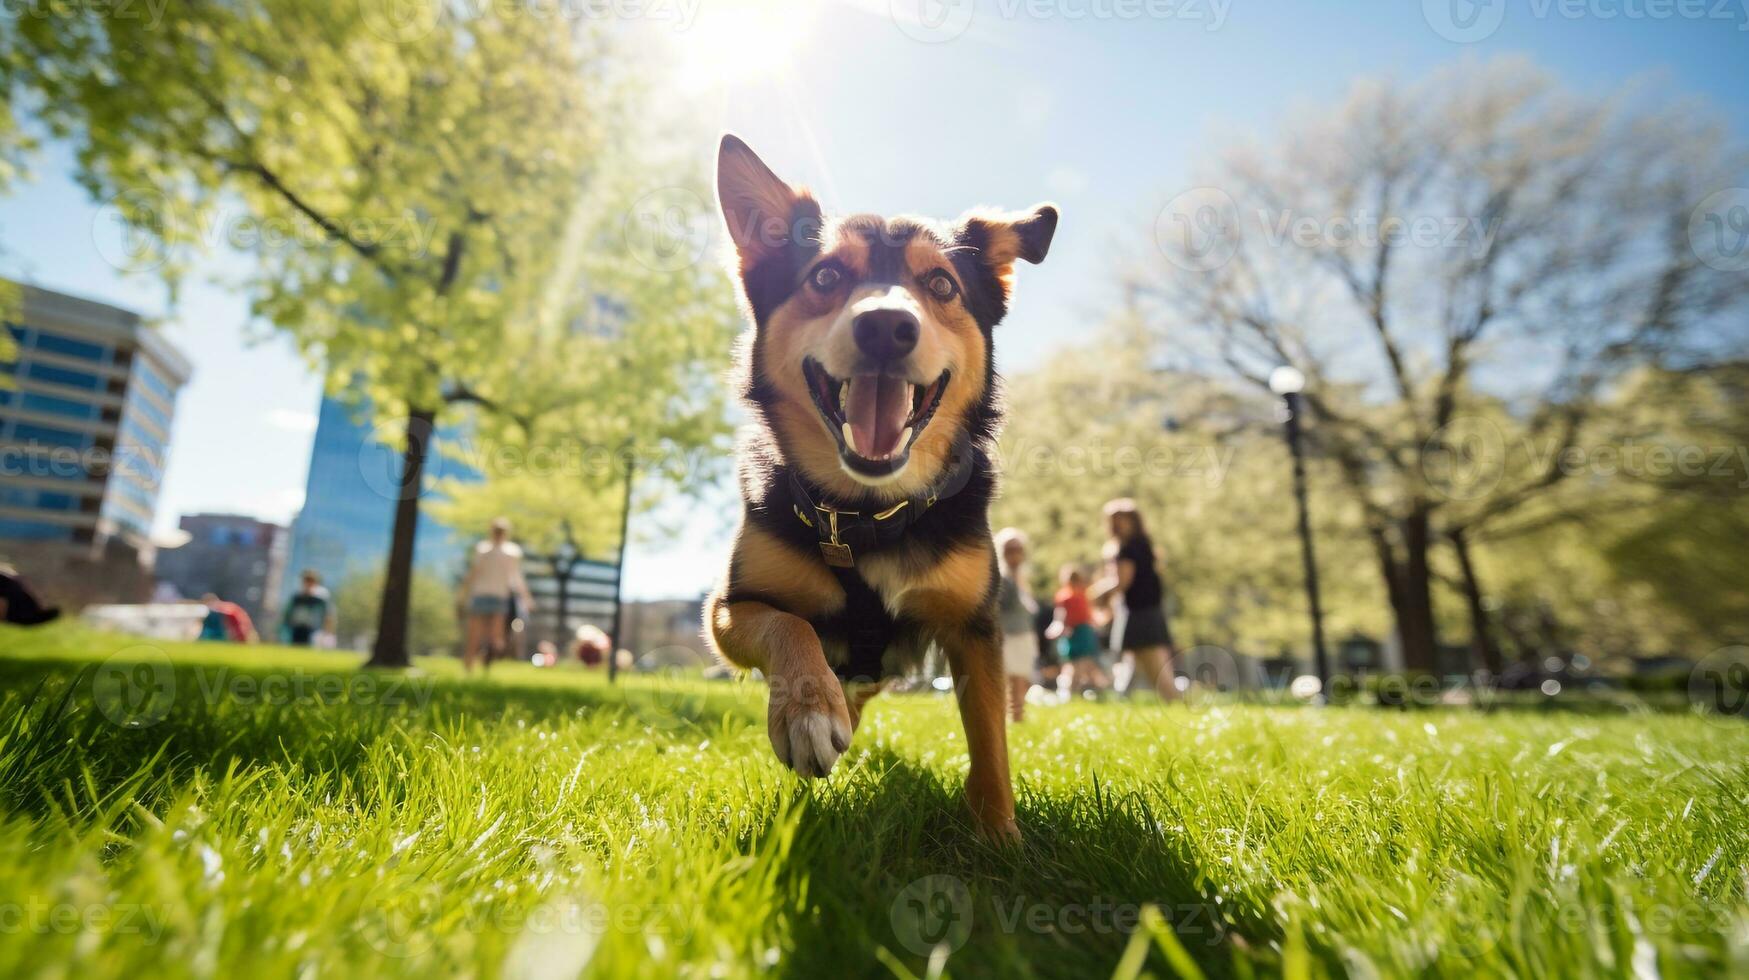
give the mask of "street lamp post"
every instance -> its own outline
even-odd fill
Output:
[[[1330,680],[1328,657],[1325,644],[1319,582],[1310,525],[1301,435],[1301,407],[1305,376],[1291,365],[1275,368],[1268,380],[1269,388],[1284,399],[1286,409],[1285,430],[1293,467],[1293,484],[1298,513],[1298,529],[1301,545],[1306,589],[1311,621],[1315,671],[1320,684],[1320,690],[1327,698]]]

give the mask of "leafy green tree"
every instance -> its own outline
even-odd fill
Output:
[[[1290,483],[1291,465],[1270,402],[1227,382],[1156,369],[1131,354],[1142,340],[1121,326],[1006,382],[1008,418],[1001,441],[1001,490],[991,519],[999,526],[1014,525],[1032,541],[1032,584],[1040,597],[1054,592],[1059,565],[1098,563],[1104,543],[1103,503],[1121,495],[1136,499],[1159,554],[1175,608],[1175,631],[1182,646],[1209,644],[1260,657],[1288,651],[1309,655],[1309,630]],[[1326,619],[1332,633],[1380,633],[1386,626],[1383,598],[1375,582],[1351,572],[1367,561],[1358,508],[1342,491],[1332,466],[1315,460],[1311,470],[1314,521],[1325,578]]]
[[[1593,440],[1575,447],[1549,435],[1537,440],[1504,406],[1474,399],[1469,424],[1478,446],[1460,468],[1440,471],[1458,506],[1557,466],[1562,479],[1487,523],[1471,542],[1472,584],[1453,548],[1430,556],[1431,596],[1441,618],[1456,620],[1470,614],[1471,592],[1498,639],[1502,663],[1579,651],[1614,669],[1627,669],[1629,657],[1660,653],[1698,654],[1742,640],[1740,623],[1749,622],[1749,567],[1735,543],[1749,533],[1749,472],[1739,447],[1749,444],[1749,376],[1740,364],[1675,372],[1641,371],[1627,378],[1593,409]],[[1042,597],[1054,588],[1058,565],[1096,563],[1104,540],[1099,508],[1114,495],[1136,497],[1163,559],[1181,645],[1209,644],[1256,656],[1289,650],[1309,660],[1307,624],[1287,460],[1272,399],[1220,379],[1153,369],[1129,354],[1140,341],[1120,328],[1006,381],[1009,418],[1001,443],[1002,482],[992,521],[1022,528],[1032,541],[1031,583]],[[1374,574],[1364,514],[1347,490],[1337,462],[1314,456],[1308,470],[1327,621],[1331,635],[1382,635],[1391,625],[1388,600]]]
[[[426,572],[414,572],[410,594],[408,625],[408,648],[412,653],[430,656],[453,656],[459,648],[460,638],[459,614],[455,604],[454,586]],[[342,581],[333,591],[337,623],[337,638],[344,647],[363,645],[374,641],[375,626],[380,620],[380,605],[384,590],[385,571],[358,573]]]
[[[483,528],[497,515],[511,516],[522,545],[551,564],[567,545],[573,555],[607,559],[623,542],[628,494],[635,483],[634,514],[647,512],[673,493],[694,494],[714,485],[727,466],[730,430],[723,380],[740,320],[731,289],[710,247],[719,222],[702,179],[682,180],[651,190],[647,174],[687,175],[685,167],[652,160],[653,150],[609,149],[592,186],[594,225],[578,232],[588,246],[577,250],[569,275],[583,283],[564,318],[567,329],[543,332],[525,341],[523,356],[494,366],[507,374],[494,386],[511,394],[522,410],[481,415],[471,442],[458,450],[481,479],[443,481],[431,509],[451,528]],[[568,598],[561,569],[548,567],[560,583],[560,605]]]
[[[19,307],[20,293],[15,283],[0,278],[0,321],[9,320],[15,315]],[[9,331],[0,330],[0,366],[9,366],[16,364],[18,353],[17,344]],[[13,383],[10,373],[0,372],[0,388],[12,387]]]
[[[0,45],[0,194],[6,193],[22,174],[24,159],[34,147],[34,142],[22,128],[13,97],[14,54]],[[0,320],[9,319],[15,315],[21,299],[17,283],[0,278]],[[13,364],[17,358],[17,345],[10,332],[0,330],[0,365]],[[0,387],[8,387],[12,381],[9,377],[0,374]]]
[[[1328,113],[1307,115],[1271,146],[1237,146],[1160,216],[1154,232],[1164,258],[1130,280],[1131,292],[1180,366],[1239,379],[1264,392],[1273,367],[1295,365],[1306,378],[1307,433],[1313,451],[1334,463],[1365,518],[1364,528],[1410,670],[1433,669],[1437,644],[1435,545],[1472,536],[1565,483],[1563,468],[1521,469],[1485,491],[1449,475],[1469,472],[1477,428],[1485,432],[1503,407],[1513,430],[1561,448],[1591,444],[1595,410],[1626,374],[1645,365],[1681,365],[1741,341],[1747,280],[1691,229],[1709,201],[1742,181],[1746,159],[1706,114],[1647,112],[1629,98],[1576,95],[1521,60],[1450,68],[1414,85],[1365,80]]]
[[[521,340],[564,325],[554,319],[574,306],[573,254],[602,130],[618,110],[598,37],[546,7],[422,4],[411,22],[385,19],[381,5],[292,0],[175,5],[157,20],[107,16],[107,8],[70,6],[55,17],[15,17],[0,54],[54,136],[75,143],[81,182],[145,235],[146,259],[174,285],[198,250],[220,243],[240,249],[254,260],[242,283],[255,315],[292,336],[334,389],[365,394],[383,417],[399,418],[404,458],[373,664],[404,665],[415,528],[433,426],[459,404],[513,417],[529,415],[529,388],[502,365],[518,361]]]
[[[1720,544],[1744,539],[1749,526],[1749,463],[1741,447],[1749,444],[1749,366],[1734,362],[1675,371],[1643,370],[1628,377],[1596,408],[1593,437],[1553,460],[1518,464],[1517,455],[1547,456],[1560,446],[1512,439],[1520,448],[1506,454],[1507,463],[1532,471],[1556,469],[1561,477],[1552,488],[1480,527],[1478,560],[1495,586],[1486,603],[1501,610],[1500,623],[1521,655],[1537,653],[1537,646],[1579,646],[1605,656],[1704,650],[1742,641],[1741,624],[1749,620],[1748,567],[1741,549]]]
[[[1656,641],[1703,654],[1709,648],[1744,642],[1749,613],[1749,558],[1742,548],[1721,545],[1725,542],[1749,540],[1749,497],[1725,503],[1690,498],[1675,503],[1611,543],[1606,553],[1618,581],[1650,590],[1664,608],[1672,612]]]

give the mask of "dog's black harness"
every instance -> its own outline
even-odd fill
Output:
[[[840,680],[876,680],[884,678],[882,658],[898,632],[897,622],[876,591],[862,578],[855,565],[857,557],[875,553],[900,542],[908,532],[940,499],[952,495],[965,485],[978,451],[955,453],[957,461],[931,489],[876,512],[851,511],[823,502],[791,468],[788,476],[794,516],[817,533],[821,555],[845,591],[848,652],[845,662],[833,668]]]

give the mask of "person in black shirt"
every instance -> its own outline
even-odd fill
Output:
[[[313,570],[306,570],[301,574],[300,589],[287,602],[283,618],[283,628],[289,642],[296,646],[312,647],[317,633],[323,631],[332,633],[336,625],[332,599],[328,591],[321,586],[319,574]]]
[[[1113,631],[1113,648],[1131,657],[1133,671],[1126,693],[1141,689],[1138,684],[1149,684],[1163,699],[1175,699],[1177,694],[1173,643],[1164,607],[1164,586],[1158,570],[1155,552],[1133,499],[1123,498],[1109,502],[1104,510],[1110,536],[1105,552],[1109,573],[1094,593],[1099,603],[1108,605],[1113,595],[1122,595],[1125,614]]]

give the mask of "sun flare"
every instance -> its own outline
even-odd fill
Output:
[[[784,3],[777,0],[726,0],[700,5],[692,21],[676,29],[671,39],[677,64],[677,81],[686,91],[702,91],[727,83],[784,77],[792,73],[803,44],[809,36],[817,16],[815,4]]]

